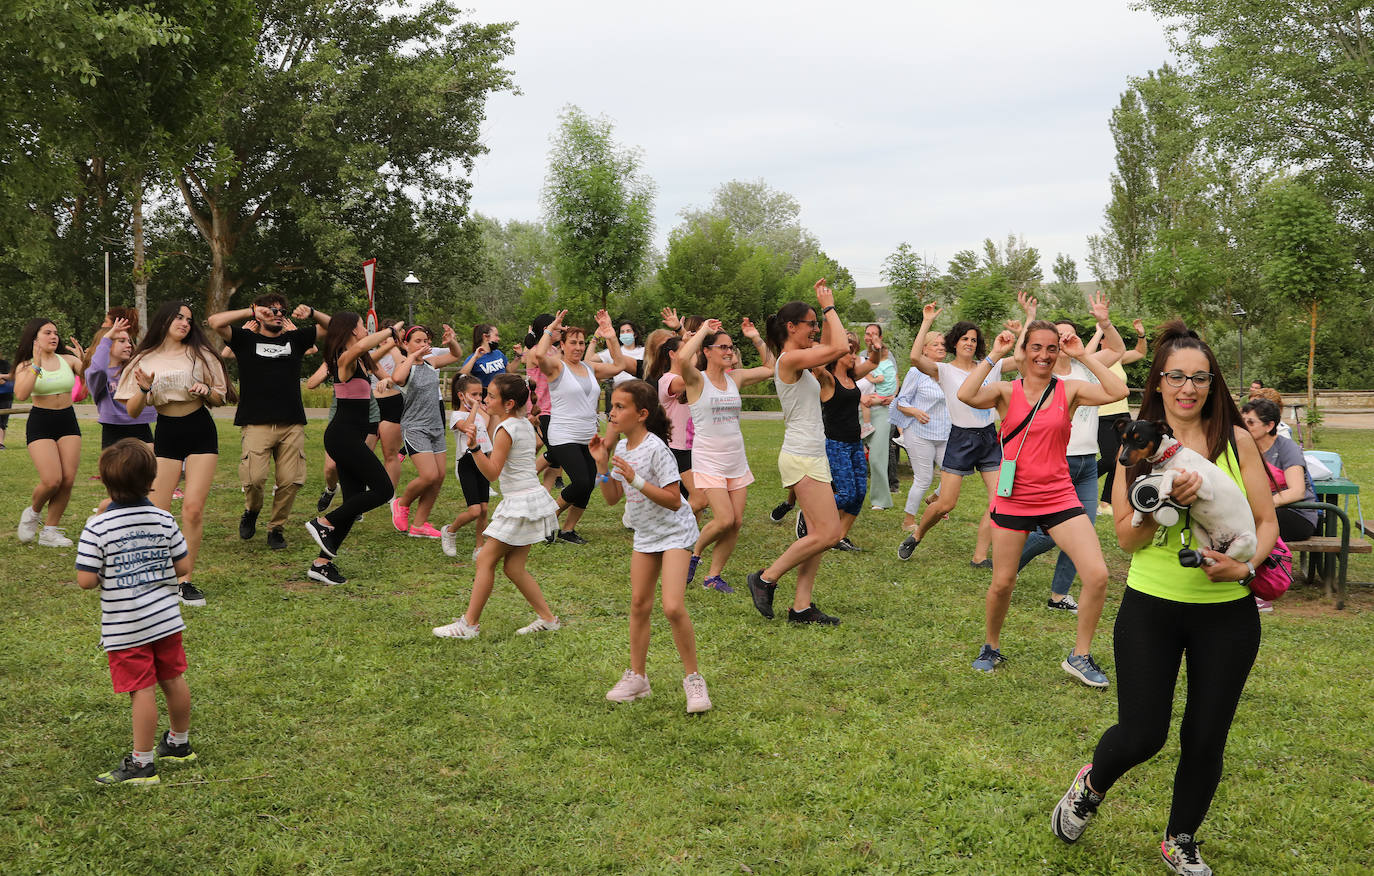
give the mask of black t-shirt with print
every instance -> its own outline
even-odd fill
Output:
[[[240,397],[234,425],[283,424],[306,423],[300,388],[301,363],[306,351],[315,344],[317,327],[313,324],[272,337],[233,326],[228,344],[238,361],[240,378],[239,393]]]

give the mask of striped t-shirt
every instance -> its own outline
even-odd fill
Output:
[[[188,547],[172,515],[145,501],[128,505],[111,503],[105,512],[88,518],[79,540],[76,569],[100,575],[101,611],[101,646],[108,651],[127,649],[160,639],[185,629],[180,613],[176,575],[173,563],[188,554]]]

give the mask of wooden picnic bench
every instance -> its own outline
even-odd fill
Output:
[[[1349,553],[1367,554],[1374,551],[1374,546],[1360,538],[1351,538],[1349,517],[1339,506],[1326,502],[1309,502],[1303,501],[1284,506],[1289,508],[1318,510],[1324,514],[1324,534],[1301,541],[1287,543],[1290,550],[1297,555],[1307,554],[1307,578],[1310,583],[1322,579],[1326,595],[1336,594],[1336,609],[1344,609]],[[1301,558],[1297,568],[1302,568]]]

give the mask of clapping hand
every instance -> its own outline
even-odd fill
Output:
[[[141,367],[135,367],[134,372],[134,378],[140,389],[151,387],[154,381],[154,375],[144,371]]]

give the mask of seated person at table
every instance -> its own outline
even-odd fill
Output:
[[[1319,512],[1309,509],[1294,509],[1285,506],[1302,501],[1316,501],[1316,496],[1312,481],[1307,471],[1303,452],[1295,442],[1278,434],[1279,410],[1271,400],[1260,398],[1248,402],[1242,409],[1243,423],[1254,439],[1265,460],[1280,473],[1270,482],[1281,536],[1285,542],[1302,541],[1312,536],[1316,530]]]

